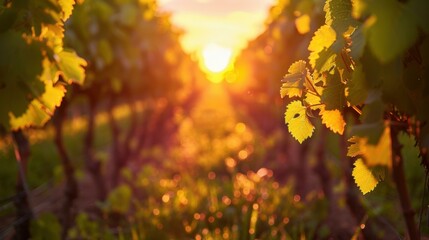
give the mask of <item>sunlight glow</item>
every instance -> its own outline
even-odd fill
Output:
[[[214,73],[218,73],[221,72],[226,69],[228,65],[230,62],[232,54],[232,50],[215,44],[210,44],[206,46],[205,46],[202,53],[203,55],[203,59],[205,67],[210,71]]]

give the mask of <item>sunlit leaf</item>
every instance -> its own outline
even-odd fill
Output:
[[[51,84],[47,84],[45,93],[40,97],[33,100],[30,104],[27,110],[23,115],[16,117],[12,115],[10,121],[11,129],[20,129],[25,128],[31,126],[37,126],[41,127],[51,118],[55,110],[55,108],[59,106],[65,93],[64,87],[60,85],[55,87]]]
[[[347,156],[352,157],[356,157],[363,154],[362,153],[360,143],[360,138],[354,136],[347,141],[351,143],[348,148]]]
[[[352,175],[354,178],[355,182],[363,194],[366,194],[372,191],[378,184],[378,180],[377,180],[369,169],[362,160],[363,159],[357,159],[355,163],[354,162],[354,167],[352,171]]]
[[[303,85],[305,78],[307,74],[306,63],[306,62],[301,60],[294,63],[290,66],[288,71],[289,73],[285,75],[282,81],[283,83],[281,87],[280,92],[282,98],[286,96],[291,97],[289,98],[297,96],[299,97],[302,95]]]
[[[335,110],[324,110],[320,113],[322,117],[322,123],[332,131],[341,135],[345,132],[344,131],[346,124],[343,117],[342,113],[338,110],[337,109]]]
[[[313,37],[309,45],[308,50],[311,52],[309,57],[309,61],[310,65],[314,68],[317,60],[323,50],[328,48],[335,42],[336,38],[336,34],[335,32],[331,27],[327,25],[324,25],[321,27],[315,32]],[[325,56],[325,58],[329,58],[332,54],[329,54],[329,56]]]
[[[390,131],[390,127],[385,127],[384,131],[377,144],[375,145],[368,143],[368,139],[363,137],[357,137],[355,136],[348,140],[351,144],[348,149],[347,155],[351,157],[361,156],[364,160],[367,166],[371,167],[376,166],[385,166],[389,168],[391,167],[392,155]]]
[[[80,84],[82,84],[84,80],[85,76],[85,72],[83,67],[87,65],[86,61],[82,58],[79,57],[74,51],[64,50],[58,54],[59,56],[58,64],[59,68],[62,72],[62,74],[65,80],[70,83],[73,82]]]
[[[285,114],[285,122],[288,126],[289,131],[296,140],[301,143],[306,139],[312,136],[314,130],[314,126],[309,120],[306,114],[306,107],[302,105],[301,101],[293,101],[287,106]]]
[[[351,27],[355,27],[358,23],[352,16],[352,4],[350,0],[327,0],[324,6],[324,11],[326,12],[325,19],[325,23],[333,28],[337,33],[341,34],[348,30],[350,26]]]
[[[75,4],[75,0],[60,0],[58,1],[63,11],[63,13],[62,20],[65,21],[69,18],[71,14],[73,9],[73,5]]]

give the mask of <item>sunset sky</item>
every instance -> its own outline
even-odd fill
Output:
[[[182,43],[186,51],[190,53],[195,52],[201,52],[204,47],[210,44],[214,44],[231,49],[235,52],[246,46],[246,41],[255,37],[262,31],[264,22],[269,8],[276,0],[160,0],[160,5],[162,9],[173,13],[173,22],[180,27],[186,32],[182,40]]]

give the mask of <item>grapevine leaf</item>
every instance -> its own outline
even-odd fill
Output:
[[[361,122],[364,123],[374,123],[382,121],[385,107],[377,92],[371,92],[369,96],[373,95],[376,95],[374,100],[371,101],[371,98],[369,97],[368,98],[365,106],[363,107],[362,114],[360,117]],[[370,101],[372,102],[367,102]]]
[[[17,18],[18,12],[17,10],[13,8],[9,8],[1,6],[0,7],[0,33],[1,33],[11,28],[15,22],[16,18]]]
[[[367,89],[365,82],[365,76],[361,65],[357,65],[352,75],[352,78],[346,83],[347,89],[347,99],[350,103],[352,105],[360,105],[364,103],[366,99],[368,94]]]
[[[354,136],[347,140],[351,143],[348,148],[347,156],[350,157],[357,157],[358,155],[362,155],[362,153],[360,143],[360,138],[355,136]]]
[[[305,95],[305,97],[304,101],[306,105],[312,109],[320,109],[324,106],[321,103],[321,98],[317,95],[316,94],[307,92]]]
[[[333,28],[338,34],[342,34],[347,31],[350,27],[354,27],[358,24],[356,20],[352,17],[352,4],[350,0],[327,0],[324,6],[324,11],[326,12],[325,19],[325,23]]]
[[[374,176],[370,170],[365,164],[362,159],[357,159],[354,164],[354,167],[352,171],[352,175],[354,178],[355,182],[361,191],[364,195],[372,191],[378,185],[378,181]]]
[[[321,27],[315,32],[313,37],[309,45],[308,50],[311,52],[309,58],[309,62],[312,67],[315,68],[316,62],[316,61],[320,56],[322,52],[323,51],[329,48],[335,42],[336,38],[336,34],[334,30],[329,26],[328,25],[324,25]],[[331,55],[330,53],[326,54],[327,53],[323,54],[323,59],[329,59]]]
[[[30,4],[30,8],[32,12],[32,20],[33,20],[32,24],[34,28],[36,35],[39,36],[42,32],[43,26],[50,25],[54,25],[60,22],[61,22],[61,10],[59,4],[54,1],[31,1]],[[43,9],[43,11],[40,10]]]
[[[367,138],[369,144],[377,144],[377,143],[382,135],[385,127],[383,122],[376,122],[374,123],[362,124],[354,126],[351,129],[351,134],[357,136]]]
[[[10,119],[9,115],[11,114],[21,115],[25,112],[27,108],[30,103],[27,99],[26,93],[16,84],[8,84],[0,88],[0,102],[3,104],[0,104],[0,125],[3,125],[6,129],[10,129]],[[7,103],[14,103],[12,104],[5,104]]]
[[[64,21],[65,21],[69,18],[71,14],[73,9],[73,5],[75,4],[75,0],[59,0],[59,4],[61,7],[63,12],[62,19]]]
[[[61,85],[55,87],[51,84],[47,84],[45,93],[39,98],[33,100],[30,104],[27,110],[23,115],[16,117],[12,114],[10,121],[11,129],[15,130],[25,128],[31,126],[36,126],[40,127],[44,125],[52,116],[55,108],[59,106],[61,102],[65,92],[65,88]]]
[[[341,109],[345,106],[345,86],[341,81],[340,76],[338,71],[334,71],[334,75],[328,74],[326,76],[326,86],[322,94],[322,102],[325,103],[326,110],[330,110]]]
[[[390,128],[386,127],[380,139],[376,145],[370,144],[367,138],[363,137],[359,137],[355,136],[348,140],[351,143],[348,149],[347,156],[352,157],[360,156],[364,159],[367,166],[371,167],[380,166],[391,167],[391,163],[392,155],[391,147]]]
[[[348,40],[348,42],[350,46],[350,55],[356,62],[361,57],[365,48],[366,43],[366,39],[364,34],[363,33],[363,28],[361,27],[357,27],[349,37]]]
[[[322,73],[323,72],[330,72],[335,64],[337,58],[337,54],[336,54],[330,49],[325,49],[323,50],[317,54],[315,54],[315,52],[310,53],[309,59],[313,62],[309,62],[314,64],[311,66],[317,71]]]
[[[429,25],[427,19],[427,14],[429,11],[429,2],[425,0],[411,0],[407,2],[407,6],[409,10],[415,18],[415,20],[423,31],[427,34],[429,34]]]
[[[58,54],[59,58],[59,59],[57,63],[59,68],[60,69],[65,80],[70,83],[73,82],[80,84],[82,84],[84,80],[85,76],[85,72],[83,67],[87,65],[86,61],[82,58],[81,58],[73,51],[68,50],[64,50]]]
[[[0,59],[0,67],[1,81],[5,83],[13,83],[17,81],[26,82],[26,84],[33,82],[42,71],[42,64],[41,64],[43,57],[40,51],[41,45],[40,43],[35,41],[28,43],[24,40],[20,33],[13,31],[8,31],[0,34],[0,51],[2,56]]]
[[[296,100],[291,102],[287,107],[285,114],[285,122],[288,126],[289,131],[296,140],[301,143],[306,139],[312,136],[314,129],[314,127],[307,117],[306,112],[306,108],[301,102]]]
[[[420,151],[416,143],[414,136],[408,134],[402,131],[398,134],[398,140],[401,145],[402,145],[401,152],[403,158],[405,162],[413,161],[415,162],[419,160],[420,160]]]
[[[393,0],[380,0],[368,2],[369,6],[368,5],[369,10],[373,15],[367,20],[366,25],[368,29],[367,34],[368,42],[371,49],[374,54],[381,63],[386,63],[391,61],[399,56],[413,45],[418,36],[417,24],[415,21],[414,14],[400,2]]]
[[[389,102],[395,105],[400,110],[405,113],[415,114],[416,110],[416,107],[412,99],[412,97],[405,83],[406,80],[409,83],[416,82],[411,74],[405,75],[404,69],[404,65],[401,60],[397,59],[381,67],[382,74],[381,76],[383,80],[382,88],[383,94],[383,98]]]
[[[380,139],[376,145],[372,145],[368,143],[366,139],[361,139],[361,149],[362,153],[367,165],[371,167],[372,166],[378,166],[376,165],[391,167],[391,162],[392,156],[391,147],[390,128],[386,127]]]
[[[337,133],[341,135],[344,133],[344,129],[346,124],[343,117],[342,113],[340,111],[336,109],[337,110],[324,110],[320,112],[320,113],[322,117],[322,123],[326,125],[332,132]]]
[[[288,71],[289,73],[285,75],[282,81],[283,83],[281,87],[280,93],[282,98],[286,96],[290,97],[289,98],[297,96],[300,97],[302,94],[303,84],[305,80],[306,74],[307,76],[306,62],[301,60],[294,63],[290,66]]]

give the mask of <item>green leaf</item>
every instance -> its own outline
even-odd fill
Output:
[[[354,164],[354,167],[352,171],[352,175],[354,178],[355,182],[361,191],[364,195],[372,191],[378,185],[378,181],[370,170],[364,163],[361,159],[357,159]]]
[[[362,114],[360,117],[361,122],[364,123],[371,123],[382,122],[383,120],[383,116],[385,107],[384,104],[378,96],[373,101],[369,102],[367,100],[367,104],[363,107]]]
[[[379,0],[367,2],[369,10],[372,15],[366,22],[368,43],[375,56],[383,63],[387,63],[398,57],[403,55],[405,51],[413,45],[418,36],[417,24],[415,20],[414,13],[409,10],[403,3],[395,0]]]
[[[21,89],[21,87],[16,84],[8,84],[0,88],[0,124],[7,129],[11,128],[10,127],[10,114],[14,114],[18,116],[24,114],[28,107],[31,102],[27,99],[26,92]],[[14,104],[5,104],[12,102]]]
[[[302,105],[301,101],[293,101],[287,106],[285,114],[285,122],[287,125],[289,131],[296,140],[301,143],[306,139],[312,136],[314,130],[314,126],[309,120],[306,114],[306,107]]]
[[[362,124],[354,126],[351,127],[351,135],[357,136],[368,139],[368,143],[373,145],[377,144],[379,140],[383,133],[385,126],[383,122],[376,122],[374,123]]]
[[[411,15],[415,18],[414,21],[418,23],[419,27],[427,34],[429,34],[429,26],[428,22],[427,15],[429,11],[429,1],[423,0],[411,0],[407,2],[407,7],[406,5],[408,12],[414,13]]]
[[[61,73],[66,81],[70,83],[73,82],[80,84],[82,84],[84,80],[85,76],[85,72],[84,68],[87,64],[85,60],[81,58],[73,51],[68,50],[64,50],[58,54],[59,58],[57,63],[59,68],[61,71]]]
[[[337,34],[341,35],[349,29],[349,27],[357,27],[358,23],[352,16],[352,4],[350,0],[327,0],[324,6],[324,11],[326,12],[325,19],[326,24],[331,26],[337,33]]]
[[[42,127],[53,115],[55,108],[59,106],[65,93],[65,89],[61,84],[55,87],[48,83],[46,86],[46,90],[44,94],[39,98],[33,100],[28,107],[27,111],[21,116],[16,116],[12,115],[10,119],[10,123],[11,129],[15,130],[20,129],[26,128],[32,126]]]
[[[401,145],[402,145],[401,152],[403,158],[405,163],[410,162],[408,161],[413,161],[415,162],[420,160],[420,151],[419,147],[418,147],[414,136],[408,134],[402,131],[398,134],[398,140]]]
[[[333,110],[337,109],[341,110],[345,105],[345,84],[342,83],[341,80],[339,73],[336,69],[333,75],[329,74],[326,75],[326,86],[322,94],[322,102],[325,103],[326,110]]]
[[[350,103],[352,105],[360,105],[364,103],[368,95],[367,88],[365,81],[365,75],[363,72],[362,67],[361,65],[357,65],[352,75],[352,78],[346,83],[347,91],[347,99]]]
[[[348,42],[350,45],[349,50],[350,48],[350,55],[354,61],[356,61],[361,58],[362,55],[366,45],[366,38],[364,34],[363,33],[363,27],[359,25],[352,33],[348,38]]]

